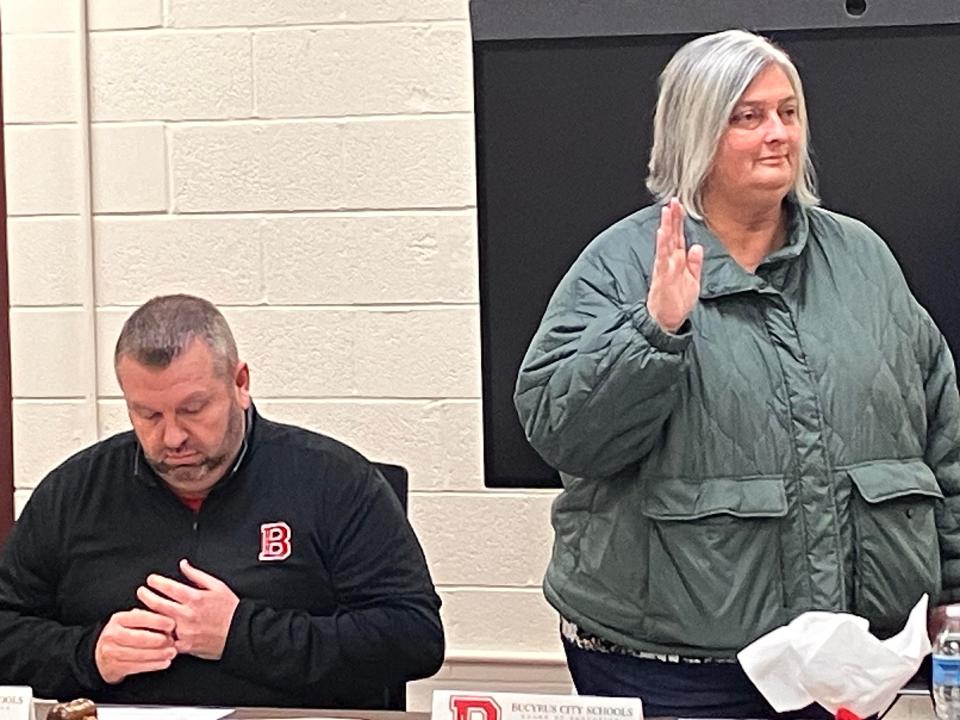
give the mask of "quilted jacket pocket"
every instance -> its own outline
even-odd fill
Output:
[[[925,463],[917,461],[872,463],[847,470],[854,489],[851,502],[854,538],[854,612],[870,620],[872,630],[882,636],[892,634],[901,628],[910,610],[924,591],[936,598],[942,585],[938,536],[934,517],[935,503],[943,497],[933,473]]]
[[[669,480],[649,481],[643,508],[649,527],[648,576],[649,587],[645,631],[649,641],[735,651],[782,621],[783,588],[780,546],[781,520],[788,510],[782,477],[760,477],[738,479],[716,479],[700,481]]]

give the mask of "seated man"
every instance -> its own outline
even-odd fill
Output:
[[[0,560],[0,684],[29,684],[37,695],[65,699],[82,695],[107,703],[354,707],[384,707],[387,694],[405,681],[434,674],[442,662],[444,647],[439,605],[422,551],[395,494],[374,467],[357,452],[323,435],[266,420],[256,413],[249,392],[249,368],[239,360],[233,336],[223,316],[206,300],[181,295],[155,298],[138,309],[125,323],[115,350],[115,368],[134,430],[94,444],[52,471],[35,490],[6,544]]]

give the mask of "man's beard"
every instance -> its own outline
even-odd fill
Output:
[[[174,483],[178,485],[191,484],[202,480],[210,474],[223,467],[229,459],[223,454],[211,457],[205,457],[197,463],[186,465],[173,465],[162,462],[149,462],[156,473],[168,483]]]
[[[171,464],[148,457],[147,462],[160,477],[167,482],[180,486],[199,483],[214,474],[216,483],[225,473],[227,465],[235,458],[242,444],[242,438],[244,431],[244,413],[238,404],[233,403],[231,408],[224,440],[214,454],[209,456],[203,455],[199,461],[186,465]]]

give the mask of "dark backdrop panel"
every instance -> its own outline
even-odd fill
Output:
[[[960,5],[954,0],[791,0],[724,0],[717,2],[643,0],[470,0],[471,33],[476,41],[548,38],[573,38],[706,33],[733,27],[763,28],[769,31],[819,29],[934,25],[960,22]]]
[[[651,201],[643,183],[648,156],[657,76],[669,57],[690,35],[559,40],[490,41],[475,43],[483,394],[486,480],[488,486],[555,487],[559,480],[527,444],[511,401],[518,366],[554,287],[588,241],[607,225]],[[771,33],[792,55],[804,79],[809,108],[814,156],[825,206],[863,219],[884,237],[898,257],[917,296],[931,312],[956,352],[960,347],[960,289],[960,191],[956,175],[960,167],[958,68],[960,64],[960,24],[923,27],[785,31]]]

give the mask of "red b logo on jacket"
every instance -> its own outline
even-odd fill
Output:
[[[260,525],[261,539],[261,549],[258,557],[259,561],[280,561],[289,557],[291,553],[291,530],[287,523],[282,522],[265,523]]]

